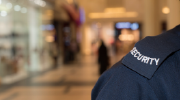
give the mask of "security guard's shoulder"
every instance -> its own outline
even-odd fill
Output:
[[[133,70],[143,76],[149,79],[153,76],[156,71],[166,59],[170,55],[175,52],[179,50],[180,50],[180,37],[178,32],[180,32],[180,26],[177,26],[177,27],[171,30],[161,34],[157,36],[147,37],[137,43],[136,44],[134,48],[126,55],[122,61],[123,64],[127,67]]]

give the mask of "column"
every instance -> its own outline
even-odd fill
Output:
[[[83,28],[81,29],[83,30],[82,34],[81,47],[81,52],[86,55],[90,55],[92,51],[91,50],[91,33],[92,35],[91,31],[92,32],[89,24],[84,24]]]
[[[143,27],[143,31],[142,38],[146,37],[147,36],[154,36],[160,34],[160,29],[161,29],[160,27],[161,23],[160,25],[159,14],[160,14],[159,11],[159,5],[158,7],[159,0],[144,0],[144,14]]]
[[[170,12],[167,16],[167,29],[171,29],[175,27],[175,26],[180,24],[180,4],[179,6],[180,1],[178,0],[167,0],[167,4],[170,9]]]
[[[38,17],[39,15],[38,11],[36,11],[36,10],[33,6],[28,8],[30,9],[28,10],[29,14],[28,18],[29,24],[29,55],[30,61],[29,70],[32,71],[40,71],[41,69],[40,63],[38,62],[40,62],[39,53],[37,51],[39,46],[38,42],[39,38],[39,32],[38,27],[40,26]]]

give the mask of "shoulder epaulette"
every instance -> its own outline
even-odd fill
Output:
[[[154,74],[158,68],[159,67],[160,67],[163,62],[168,56],[177,51],[180,50],[180,36],[176,33],[172,32],[175,31],[176,31],[176,29],[172,29],[172,31],[170,31],[163,33],[157,36],[146,37],[146,38],[142,40],[135,44],[135,47],[123,58],[122,63],[127,67],[133,70],[143,76],[149,79],[151,79],[151,78]]]

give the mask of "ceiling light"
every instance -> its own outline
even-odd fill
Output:
[[[165,14],[169,14],[170,13],[170,9],[168,7],[164,7],[162,10],[163,13]]]
[[[11,3],[7,3],[6,6],[9,10],[10,9],[12,8],[12,4]]]
[[[5,17],[6,15],[7,17],[7,12],[5,11],[1,11],[1,16]]]
[[[15,11],[20,11],[21,9],[22,8],[18,5],[14,6],[14,8]]]
[[[99,13],[91,13],[90,12],[89,17],[93,19],[104,18],[124,18],[133,17],[137,17],[138,15],[138,13],[136,12],[126,12],[126,9],[123,7],[118,7],[116,8],[107,8],[103,11],[105,12]]]
[[[104,11],[104,12],[109,13],[122,13],[126,12],[125,8],[124,7],[120,7],[118,8],[106,8]]]
[[[89,17],[93,19],[106,18],[124,18],[137,17],[138,15],[138,13],[136,12],[127,12],[125,13],[91,13],[90,12]]]

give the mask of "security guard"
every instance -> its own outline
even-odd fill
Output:
[[[122,60],[117,63],[109,70],[104,73],[103,74],[99,79],[94,88],[92,91],[92,100],[180,100],[180,25],[173,29],[161,34],[157,36],[146,37],[146,38],[138,42],[135,46]]]

